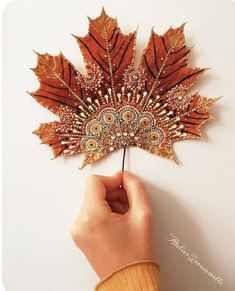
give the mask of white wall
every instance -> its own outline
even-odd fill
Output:
[[[36,56],[32,50],[57,54],[60,50],[78,67],[84,69],[80,52],[74,38],[69,34],[85,35],[88,27],[87,15],[97,17],[103,4],[110,16],[117,16],[120,25],[125,33],[132,31],[139,25],[138,40],[138,58],[148,39],[152,25],[161,34],[171,25],[176,26],[187,20],[186,34],[189,45],[196,44],[191,57],[191,64],[206,67],[213,67],[201,79],[194,88],[209,97],[225,96],[214,106],[213,113],[216,120],[205,126],[204,135],[207,141],[186,141],[175,144],[175,149],[182,164],[178,166],[171,162],[152,155],[137,148],[129,148],[127,158],[127,168],[140,176],[148,185],[155,214],[156,229],[158,234],[156,244],[162,276],[164,291],[212,291],[216,290],[231,291],[235,289],[234,275],[235,263],[234,207],[235,203],[234,171],[235,117],[235,84],[234,63],[235,41],[234,35],[235,17],[235,2],[231,0],[171,0],[157,1],[115,0],[94,1],[18,0],[11,3],[6,9],[4,15],[4,134],[3,138],[4,144],[4,283],[7,291],[87,291],[92,290],[98,279],[82,254],[74,246],[70,236],[70,227],[80,207],[85,183],[87,176],[94,173],[108,175],[120,170],[122,151],[117,152],[80,172],[81,157],[51,160],[51,151],[47,146],[39,145],[39,139],[30,133],[38,127],[39,122],[53,121],[56,117],[36,102],[25,92],[34,90],[39,86],[36,77],[28,68],[36,66]],[[201,263],[210,271],[224,278],[224,283],[221,287],[193,264],[167,241],[170,232],[176,235],[188,251],[196,253]]]

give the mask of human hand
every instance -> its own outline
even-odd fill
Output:
[[[154,260],[152,213],[145,186],[138,178],[128,172],[119,172],[111,177],[101,176],[90,176],[88,179],[83,202],[79,215],[72,228],[72,236],[75,243],[86,256],[92,266],[100,278],[102,279],[110,274],[114,271],[132,262],[143,260]],[[123,184],[123,188],[119,187]]]

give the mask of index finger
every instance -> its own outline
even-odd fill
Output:
[[[123,174],[123,184],[124,188],[126,191],[130,205],[130,208],[134,209],[143,210],[147,210],[151,208],[149,199],[148,194],[145,188],[145,184],[138,178],[132,174],[130,173],[125,171]]]
[[[107,176],[93,175],[89,177],[87,181],[85,193],[86,197],[91,197],[94,199],[102,200],[106,199],[107,193],[115,190],[119,188],[122,182],[122,174],[123,173],[119,172],[112,176]]]

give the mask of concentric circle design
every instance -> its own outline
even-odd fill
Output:
[[[185,93],[190,89],[185,86],[181,85],[177,85],[177,86],[170,90],[170,91],[167,95],[167,97],[170,107],[176,109],[183,109],[187,107],[190,103],[192,99],[190,96],[185,96]]]
[[[104,115],[104,122],[108,124],[112,124],[114,122],[115,118],[115,117],[112,113],[108,113]]]
[[[139,122],[143,130],[149,130],[153,125],[154,127],[154,118],[152,114],[148,112],[145,112],[141,114],[139,118]]]
[[[68,115],[64,112],[63,111],[60,115],[59,113],[59,118],[61,123],[66,123],[70,120],[69,119]]]
[[[93,123],[95,124],[91,125],[90,129],[92,134],[99,134],[101,132],[102,128],[102,126],[98,123]]]
[[[124,83],[128,89],[132,89],[131,90],[137,87],[139,89],[140,89],[144,86],[146,79],[146,73],[144,68],[140,67],[139,66],[136,70],[133,66],[134,65],[130,65],[125,71],[123,76],[124,82]]]
[[[90,89],[95,89],[99,87],[103,79],[102,72],[99,67],[94,64],[90,63],[88,63],[86,69],[87,69],[87,73],[85,78],[81,75],[80,75],[77,77],[78,81],[81,85],[81,87],[87,90]]]
[[[107,107],[101,111],[95,119],[91,120],[86,124],[84,124],[86,132],[86,136],[81,140],[81,149],[92,155],[94,153],[105,151],[109,152],[124,146],[135,145],[150,150],[154,147],[158,147],[164,142],[165,136],[164,130],[156,125],[157,121],[152,113],[148,111],[140,112],[135,107],[127,105],[117,109]]]
[[[161,144],[164,140],[164,134],[163,130],[159,128],[155,128],[154,130],[149,133],[149,139],[152,145],[156,146]]]
[[[111,125],[116,121],[117,115],[114,109],[109,108],[104,110],[103,110],[100,114],[99,118],[101,123],[105,124],[106,125]]]
[[[128,106],[124,107],[120,110],[120,121],[121,121],[127,124],[133,121],[138,117],[138,113],[136,109],[132,107]]]
[[[98,147],[98,142],[94,139],[88,139],[86,142],[86,146],[87,150],[91,151],[95,151]]]
[[[128,122],[132,121],[134,117],[133,113],[131,111],[128,111],[124,112],[122,116],[123,120],[124,120]]]
[[[102,131],[103,128],[99,121],[98,121],[95,119],[87,123],[86,128],[86,133],[89,135],[97,135],[103,132]]]

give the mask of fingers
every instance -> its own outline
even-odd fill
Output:
[[[107,192],[107,197],[106,199],[108,202],[113,213],[114,212],[120,214],[125,214],[129,209],[129,203],[127,195],[125,190],[120,188],[108,193]]]
[[[128,172],[119,172],[114,175],[109,177],[103,176],[93,175],[88,178],[85,193],[85,201],[88,206],[97,212],[98,205],[104,206],[107,211],[109,206],[109,211],[113,211],[120,214],[124,213],[129,212],[136,214],[137,216],[141,214],[151,214],[151,208],[149,198],[143,182],[138,178],[132,174]],[[120,185],[123,185],[123,189],[120,188]]]
[[[114,212],[118,214],[125,214],[128,210],[129,208],[127,204],[123,204],[118,201],[112,201],[114,202],[109,202],[110,207],[113,213]]]
[[[119,188],[122,182],[122,174],[123,173],[119,172],[112,176],[102,176],[94,175],[89,177],[87,181],[86,187],[85,194],[86,197],[98,200],[103,200],[107,198],[107,193],[109,193]]]
[[[108,193],[107,192],[106,200],[110,202],[118,201],[122,203],[123,204],[127,204],[129,203],[127,195],[125,190],[121,188],[119,188],[115,190]]]
[[[138,212],[139,210],[140,212],[147,211],[151,211],[150,201],[149,200],[147,191],[146,191],[144,183],[142,181],[132,174],[128,172],[124,172],[122,176],[124,189],[125,189],[127,194],[130,206],[130,210],[133,211],[133,210]]]

